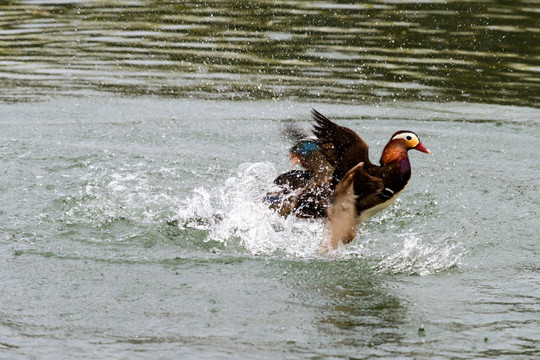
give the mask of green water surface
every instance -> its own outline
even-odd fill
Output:
[[[0,5],[0,359],[476,359],[531,359],[540,356],[539,177],[538,2],[416,1],[323,1],[14,1]],[[413,175],[408,187],[395,204],[358,228],[356,241],[330,256],[319,253],[324,222],[277,217],[260,202],[276,175],[286,170],[288,142],[280,134],[290,122],[309,131],[310,106],[358,132],[370,145],[371,160],[376,161],[392,133],[403,128],[415,131],[432,154],[410,153]]]

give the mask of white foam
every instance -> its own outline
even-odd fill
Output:
[[[272,212],[262,200],[267,191],[272,187],[272,182],[276,175],[276,170],[271,163],[261,162],[259,163],[247,163],[240,165],[236,175],[227,179],[223,187],[210,190],[200,187],[194,190],[193,196],[185,200],[176,217],[181,228],[185,229],[190,228],[209,231],[207,239],[220,242],[227,246],[235,243],[243,247],[253,254],[274,254],[278,252],[294,256],[306,257],[318,255],[320,247],[320,241],[323,230],[323,221],[305,220],[292,217],[284,218]]]
[[[446,241],[444,242],[435,241],[430,243],[424,240],[418,234],[410,233],[405,233],[398,236],[403,239],[401,249],[385,257],[377,266],[377,270],[381,272],[398,273],[413,275],[428,275],[444,271],[459,265],[464,252],[457,244]]]
[[[291,216],[284,218],[271,211],[263,201],[264,196],[273,186],[272,180],[278,175],[272,163],[261,162],[241,164],[235,175],[228,178],[222,187],[209,189],[202,187],[196,188],[191,196],[183,201],[175,217],[180,228],[184,230],[195,229],[207,231],[206,241],[216,241],[226,246],[238,246],[255,255],[273,255],[304,258],[355,258],[362,257],[380,259],[374,267],[378,271],[386,273],[400,273],[426,275],[439,272],[458,265],[463,252],[446,239],[425,240],[421,234],[408,232],[404,233],[396,225],[392,225],[392,218],[396,218],[396,211],[388,210],[380,217],[376,217],[367,224],[389,227],[394,227],[398,234],[397,240],[394,232],[379,233],[359,228],[355,241],[329,255],[324,253],[322,244],[326,229],[324,220],[306,220]],[[388,241],[387,236],[391,236],[393,241]],[[407,219],[412,216],[405,213]],[[402,210],[397,212],[404,215]]]

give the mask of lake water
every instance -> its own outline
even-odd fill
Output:
[[[348,359],[389,358],[396,359],[530,359],[540,356],[540,157],[540,80],[538,2],[430,1],[182,1],[67,1],[22,1],[0,4],[0,260],[0,358],[5,359]],[[320,254],[323,222],[279,217],[259,202],[276,175],[287,169],[288,142],[280,134],[287,123],[310,129],[310,107],[359,132],[370,145],[374,162],[391,135],[402,128],[415,131],[433,154],[411,153],[412,182],[394,205],[359,227],[355,241],[331,256]]]

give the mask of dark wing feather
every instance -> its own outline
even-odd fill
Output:
[[[274,185],[275,184],[282,187],[288,192],[292,192],[306,187],[310,184],[313,177],[312,172],[304,170],[292,170],[278,176],[274,181]]]
[[[369,148],[367,143],[357,134],[352,130],[346,127],[341,126],[331,121],[323,115],[314,109],[311,109],[312,115],[315,122],[313,132],[317,139],[320,150],[324,155],[329,163],[336,168],[334,176],[338,181],[352,168],[359,163],[364,162],[368,167],[372,165],[369,159]]]

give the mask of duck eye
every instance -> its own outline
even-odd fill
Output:
[[[412,136],[408,135],[406,138],[406,140],[410,141],[411,139],[412,141]]]

